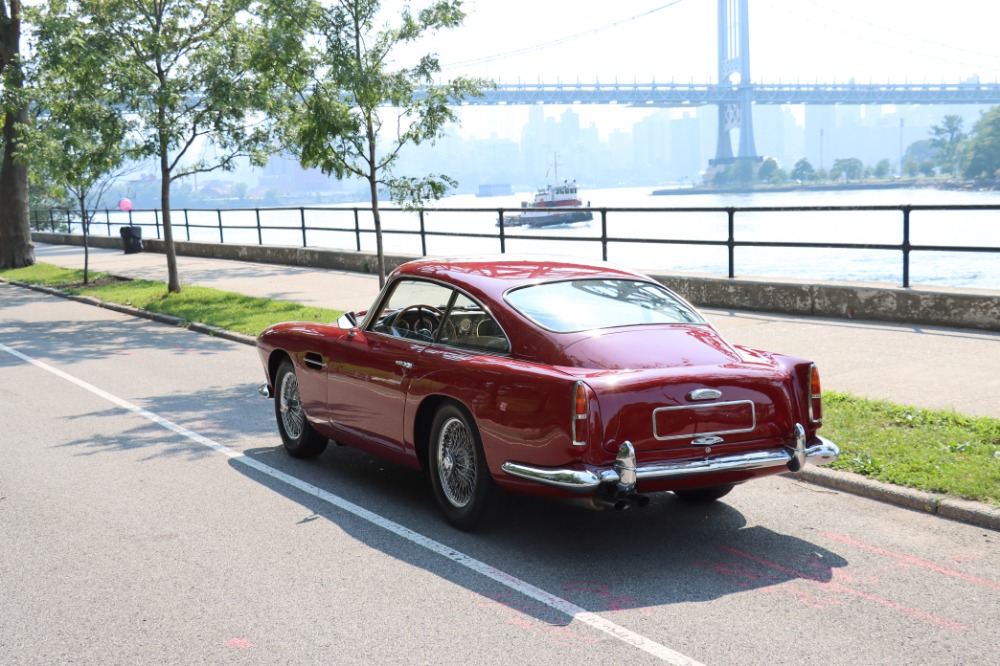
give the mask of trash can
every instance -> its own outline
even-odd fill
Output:
[[[141,237],[141,227],[131,226],[120,227],[120,234],[122,238],[124,250],[125,254],[129,254],[141,252],[143,248]]]

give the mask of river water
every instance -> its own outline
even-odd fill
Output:
[[[727,275],[729,254],[726,247],[658,244],[639,241],[652,239],[724,241],[729,237],[726,212],[639,211],[607,213],[607,236],[635,241],[608,243],[608,261],[648,271]],[[599,208],[671,209],[686,208],[947,205],[1000,205],[1000,192],[967,192],[921,189],[654,196],[651,188],[615,188],[580,191],[584,202]],[[897,286],[902,283],[902,253],[897,250],[856,250],[738,247],[735,251],[736,276],[809,280],[888,283]],[[735,215],[736,241],[897,244],[903,241],[903,214],[897,211],[758,212]],[[305,215],[308,246],[356,250],[354,206],[365,207],[365,203],[305,209],[260,210],[260,223],[266,228],[258,234],[254,210],[222,211],[223,239],[226,243],[257,244],[259,236],[268,245],[303,245],[301,226]],[[424,220],[428,255],[461,256],[498,253],[501,247],[495,222],[498,208],[513,209],[532,197],[528,192],[502,197],[479,198],[473,195],[455,195],[433,203]],[[945,286],[1000,290],[1000,253],[979,253],[912,251],[910,261],[911,286]],[[983,211],[911,211],[911,244],[1000,247],[1000,210]],[[597,259],[602,258],[600,214],[588,224],[538,230],[507,228],[506,253],[551,253]],[[382,213],[386,253],[421,254],[419,217],[412,212],[388,211]],[[193,227],[185,231],[183,211],[174,211],[175,238],[219,242],[219,214],[214,211],[189,211],[186,218]],[[144,225],[143,237],[155,236],[153,212],[133,212],[134,223]],[[123,213],[110,213],[111,235],[117,235],[117,225],[128,221]],[[362,210],[358,217],[361,230],[372,230],[371,214]],[[375,250],[374,233],[362,233],[362,250]],[[109,231],[102,213],[92,231],[100,235]],[[433,233],[485,234],[492,238],[437,236]]]

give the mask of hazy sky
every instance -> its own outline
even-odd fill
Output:
[[[488,77],[503,83],[530,82],[675,82],[717,83],[717,0],[467,0],[464,6],[468,15],[463,28],[439,34],[419,46],[439,54],[445,76],[470,75]],[[906,82],[917,83],[960,82],[977,75],[984,82],[1000,82],[1000,9],[994,0],[952,0],[934,3],[917,0],[749,0],[751,79],[755,82]],[[522,112],[468,113],[462,132],[509,134],[504,125],[519,125]],[[606,126],[607,110],[581,111],[581,116],[595,118]],[[626,115],[619,112],[617,125],[628,126]],[[417,9],[427,3],[415,0],[410,4]],[[386,9],[402,3],[388,1]]]

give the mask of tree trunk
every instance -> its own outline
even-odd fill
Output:
[[[30,227],[28,197],[28,177],[26,165],[14,161],[13,153],[17,146],[16,123],[27,123],[29,119],[28,108],[23,106],[14,113],[5,113],[3,131],[3,160],[0,166],[0,268],[18,268],[33,265],[35,261]]]
[[[380,290],[384,285],[386,280],[383,241],[377,189],[377,183],[374,177],[369,178],[373,218],[375,230],[377,254],[377,269]]]
[[[83,237],[84,256],[83,285],[89,284],[89,220],[87,216],[86,203],[86,197],[82,194],[77,198],[80,206]]]
[[[178,272],[176,256],[172,232],[170,201],[170,191],[171,181],[165,148],[161,153],[161,204],[164,235],[164,247],[167,260],[168,274],[168,293],[180,293],[181,289]]]

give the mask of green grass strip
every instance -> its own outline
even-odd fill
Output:
[[[255,297],[203,287],[184,285],[180,294],[169,294],[164,282],[137,280],[90,286],[83,288],[76,286],[84,279],[82,270],[63,269],[40,263],[30,267],[0,271],[1,278],[54,287],[63,287],[67,292],[96,298],[102,301],[128,305],[141,309],[182,318],[190,322],[197,322],[253,336],[257,335],[272,324],[285,321],[334,322],[344,311],[307,306],[291,302]],[[96,282],[107,274],[92,274],[90,282]]]
[[[1000,419],[968,416],[953,411],[931,410],[893,404],[889,402],[859,398],[845,393],[824,392],[824,423],[822,433],[841,447],[841,457],[831,466],[835,469],[846,470],[892,484],[1000,505]]]

